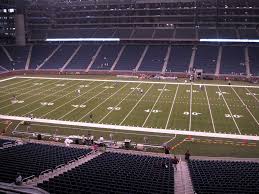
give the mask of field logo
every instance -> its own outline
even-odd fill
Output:
[[[121,110],[121,107],[108,107],[107,110],[113,110],[117,111]]]
[[[51,102],[41,102],[40,104],[44,106],[53,106],[55,104]]]
[[[15,103],[19,104],[24,103],[24,101],[14,100],[11,101],[12,104],[17,104]]]
[[[85,108],[87,106],[85,105],[81,104],[83,105],[72,105],[72,107],[77,108]]]
[[[108,89],[111,89],[115,87],[112,86],[106,86],[102,88]]]
[[[169,91],[171,90],[164,88],[166,89],[158,89],[158,91]]]
[[[203,113],[193,112],[191,113],[193,116],[197,116],[202,114]],[[191,114],[189,112],[185,112],[182,114],[186,115],[190,115]]]
[[[220,92],[218,91],[215,93],[220,94],[218,93],[225,94],[230,94],[226,92]]]
[[[160,110],[155,110],[147,109],[143,111],[150,113],[148,112],[156,113],[163,112]]]
[[[233,119],[234,118],[238,118],[236,119],[241,118],[244,116],[240,115],[233,115]],[[228,118],[232,118],[232,116],[229,114],[225,114],[225,117]]]
[[[65,84],[56,84],[56,86],[61,87],[65,86]]]
[[[253,96],[259,95],[259,94],[253,93],[246,93],[246,95],[250,95],[248,96],[253,95],[255,95]]]
[[[78,87],[83,88],[89,87],[89,85],[81,85]]]
[[[194,90],[192,90],[193,93],[198,93],[200,91]],[[190,93],[191,91],[190,90],[186,90],[187,93]]]
[[[33,84],[38,86],[40,85],[43,85],[43,83],[35,83]]]

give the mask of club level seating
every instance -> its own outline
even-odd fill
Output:
[[[142,29],[140,28],[139,30],[137,27],[137,30],[136,28],[132,38],[152,38],[152,35],[154,31],[154,29],[148,29],[150,28]]]
[[[29,51],[29,46],[7,46],[5,47],[14,61],[14,69],[25,69],[25,65],[26,63]]]
[[[218,38],[223,39],[221,38],[228,39],[236,39],[237,37],[236,30],[234,29],[218,29]]]
[[[209,194],[234,193],[238,194],[255,193],[259,193],[259,183],[258,185],[259,175],[258,171],[259,167],[259,163],[247,162],[241,162],[219,161],[211,161],[195,160],[191,160],[188,164],[193,185],[195,192],[201,194]]]
[[[209,73],[214,74],[215,72],[217,60],[218,52],[218,47],[216,46],[198,46],[196,52],[196,54],[194,64],[194,68],[199,69],[203,69],[204,74],[205,73]]]
[[[259,54],[258,56],[259,51],[259,47],[250,47],[248,48],[249,58],[250,70],[251,74],[256,75],[254,76],[259,76]]]
[[[107,152],[63,174],[53,178],[48,181],[44,181],[42,184],[38,184],[39,187],[51,193],[147,193],[151,194],[164,193],[174,193],[174,171],[172,166],[172,162],[170,159],[155,157]],[[168,164],[168,169],[164,166]]]
[[[259,38],[259,34],[257,33],[256,29],[239,29],[240,38],[243,39],[257,39]]]
[[[115,70],[128,70],[132,71],[136,66],[145,48],[145,46],[143,45],[127,45],[124,50],[116,66],[115,65]]]
[[[66,67],[67,71],[69,69],[73,69],[73,70],[77,69],[81,70],[85,70],[91,61],[93,56],[94,56],[96,52],[100,45],[82,45],[77,53]]]
[[[122,29],[118,29],[116,30],[114,35],[113,38],[129,38],[132,32],[132,29],[130,28],[120,28]]]
[[[176,33],[175,38],[178,39],[195,39],[196,37],[196,35],[195,28],[176,28]]]
[[[0,147],[4,146],[3,145],[3,144],[7,143],[11,142],[9,143],[14,143],[14,141],[12,140],[0,139]]]
[[[94,64],[92,65],[91,69],[100,70],[109,70],[112,66],[117,57],[119,52],[121,48],[121,45],[103,45],[101,50],[96,59],[95,60]]]
[[[236,46],[224,46],[223,49],[222,57],[221,62],[221,66],[220,73],[223,74],[244,74],[246,73],[245,60],[245,56],[244,47]],[[233,57],[230,57],[231,56]]]
[[[113,35],[115,31],[115,29],[97,29],[95,33],[94,33],[92,37],[95,38],[109,38],[113,37]]]
[[[162,69],[166,55],[168,47],[169,46],[163,45],[150,45],[144,58],[141,65],[140,64],[139,71],[162,71]]]
[[[211,27],[211,29],[207,28],[199,28],[198,31],[198,35],[200,39],[205,39],[209,38],[214,39],[218,37],[217,34],[217,33],[216,29],[212,29]]]
[[[188,71],[190,62],[190,59],[192,54],[192,50],[193,46],[189,45],[191,46],[175,45],[177,46],[172,46],[171,52],[169,58],[167,67],[166,71],[169,72],[184,72]]]
[[[52,57],[43,65],[41,69],[59,69],[63,67],[63,66],[71,56],[74,51],[78,46],[79,45],[62,45]]]
[[[174,29],[156,29],[155,31],[154,38],[159,39],[164,39],[168,38],[169,39],[173,38]]]
[[[31,54],[31,58],[30,62],[29,69],[36,69],[54,50],[57,46],[58,45],[51,45],[45,44],[47,45],[33,45],[32,53]]]
[[[28,177],[32,175],[38,176],[42,171],[49,169],[54,168],[59,165],[66,163],[90,152],[90,150],[84,149],[80,149],[49,145],[36,144],[32,143],[27,143],[29,144],[20,145],[6,149],[0,150],[0,154],[1,158],[0,163],[0,182],[4,182],[9,183],[14,182],[16,176],[19,171],[23,178]]]

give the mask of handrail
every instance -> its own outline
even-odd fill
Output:
[[[61,167],[67,165],[65,164],[61,164],[55,167],[55,169],[57,169]]]
[[[23,179],[22,178],[22,182],[24,182],[35,177],[35,175],[32,175]]]
[[[53,171],[53,169],[51,168],[49,169],[48,169],[44,171],[43,171],[39,174],[42,175],[47,172]]]
[[[72,163],[76,161],[77,160],[73,159],[67,162],[67,164],[68,164]]]

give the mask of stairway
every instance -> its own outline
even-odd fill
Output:
[[[193,187],[189,171],[187,162],[181,159],[177,166],[177,170],[174,171],[174,184],[175,188],[174,193],[181,194],[194,194]]]

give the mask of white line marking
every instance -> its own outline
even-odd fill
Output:
[[[151,85],[145,93],[138,101],[134,106],[124,118],[119,125],[121,125],[127,118],[136,107],[140,102],[146,95],[151,88],[154,84],[151,84]]]
[[[259,127],[259,124],[257,120],[251,112],[247,106],[238,94],[233,87],[232,89],[235,93],[239,99],[246,108],[247,110],[253,118],[254,120],[257,124]]]
[[[252,96],[253,96],[255,100],[259,103],[259,101],[257,97],[249,90],[246,88],[245,89],[250,93],[252,93],[251,97]]]
[[[145,120],[143,124],[142,125],[143,128],[146,123],[152,112],[155,107],[163,92],[166,86],[166,84],[165,84],[162,91],[161,91],[154,104],[151,110]]]
[[[100,84],[89,90],[85,92],[79,96],[78,96],[63,104],[48,112],[40,117],[41,118],[42,118],[51,113],[62,107],[67,104],[75,100],[80,97],[80,96],[90,92],[91,91],[100,86],[106,83],[104,82]]]
[[[210,115],[211,119],[214,132],[215,134],[216,132],[214,122],[214,120],[212,114],[211,108],[208,96],[206,86],[204,86],[206,96],[207,100],[210,113]]]
[[[46,96],[46,97],[35,100],[20,107],[15,109],[16,110],[13,110],[7,113],[8,114],[9,114],[16,111],[28,106],[45,98],[49,96],[52,96],[50,95],[52,94]],[[21,100],[24,100],[25,102],[25,100],[40,94],[43,93],[44,93],[53,89],[54,88],[56,87],[54,86],[55,87],[51,86],[53,87],[47,89],[47,90],[42,91],[38,93],[28,97],[24,99]],[[53,83],[51,84],[46,85],[48,86],[56,84],[57,83]],[[5,106],[6,107],[10,106],[13,104],[9,104],[11,105]]]
[[[24,93],[25,94],[32,92],[36,90],[37,90],[47,87],[47,86],[55,84],[56,83],[50,83],[52,84],[44,85],[43,86],[29,91]],[[29,96],[23,99],[20,99],[24,101],[32,97],[44,92],[43,90],[42,92],[40,92],[31,96]],[[12,104],[8,104],[8,105],[1,107],[0,108],[1,109],[11,106],[12,106]],[[8,99],[0,102],[5,102],[11,99],[12,98]],[[45,83],[50,81],[51,80],[44,82]],[[17,95],[20,96],[22,95]]]
[[[191,131],[191,126],[192,122],[191,124],[192,120],[192,92],[193,94],[192,81],[191,84],[190,97],[190,105],[189,118],[189,131]]]
[[[33,86],[28,85],[30,86],[28,87],[26,87],[27,84],[31,84],[29,83],[27,83],[29,81],[32,81],[30,80],[23,80],[25,81],[20,81],[15,83],[18,84],[22,83],[22,84],[14,87],[8,88],[5,90],[3,91],[7,91],[6,92],[10,90],[10,92],[8,93],[0,96],[1,98],[5,96],[8,96],[9,94],[10,93],[14,93],[22,91],[25,89],[29,89],[35,87]],[[16,89],[19,88],[23,88],[16,91],[11,91]],[[6,88],[4,87],[9,87],[7,86],[0,88],[1,89]],[[22,82],[25,82],[27,82],[26,83],[24,83]]]
[[[21,117],[4,115],[0,115],[0,119],[10,120],[29,121],[32,123],[42,123],[62,125],[71,126],[78,126],[85,127],[98,128],[120,130],[131,131],[146,132],[155,133],[166,134],[189,135],[207,137],[227,138],[236,139],[250,140],[254,140],[258,141],[259,140],[259,136],[245,135],[226,134],[220,133],[201,132],[193,131],[172,130],[167,129],[147,128],[137,127],[125,126],[115,125],[101,124],[93,123],[79,122],[63,121],[59,120],[41,119],[36,118],[32,119],[28,117]]]
[[[73,78],[59,78],[41,77],[36,77],[30,76],[32,77],[24,76],[17,76],[17,78],[34,79],[49,79],[72,80],[79,80],[94,81],[107,82],[111,82],[134,83],[144,83],[159,84],[176,85],[190,85],[190,83],[182,83],[166,82],[148,81],[142,81],[124,80],[114,80],[96,79],[91,79]],[[259,86],[243,85],[225,85],[223,84],[219,86],[230,87],[240,87],[255,88],[259,88]],[[197,85],[197,86],[201,85],[208,86],[218,86],[218,84],[198,84],[192,83],[193,85]]]
[[[89,99],[85,102],[82,102],[85,104],[89,102],[91,100],[95,98],[102,93],[109,89],[110,88],[106,88],[106,89],[99,92],[95,95]],[[68,112],[64,115],[59,118],[60,119],[62,119],[66,116],[70,114],[79,108],[77,107],[74,108]],[[83,93],[82,97],[84,95]],[[82,105],[81,103],[80,105]]]
[[[5,86],[1,87],[1,89],[6,88],[11,86],[14,85],[29,81],[30,79],[27,79],[17,82],[17,81],[15,83],[12,83],[13,84],[5,85]],[[3,81],[8,81],[9,79],[8,80],[0,80],[0,82],[3,82]],[[11,78],[10,80],[12,80]],[[15,89],[16,87],[14,87]],[[8,88],[9,90],[10,88]],[[14,78],[13,78],[14,79]]]
[[[10,80],[17,78],[15,77],[9,77],[11,78],[1,79],[0,82],[2,82]]]
[[[97,106],[91,110],[89,112],[79,119],[77,120],[80,121],[85,118],[88,114],[92,112],[107,101],[108,100],[115,95],[129,84],[128,82],[127,84],[126,84],[117,91],[107,98],[101,103]]]
[[[222,97],[225,103],[232,118],[233,122],[234,122],[239,133],[240,134],[241,134],[240,130],[236,122],[230,109],[227,103],[223,94],[222,95]],[[222,93],[222,91],[221,91],[219,86],[218,85],[218,90]]]
[[[78,84],[77,81],[76,83],[71,85],[71,86],[61,89],[63,90],[58,90],[58,91],[52,94],[46,96],[41,99],[43,99],[49,96],[51,96],[56,93],[59,93],[61,91],[66,90],[72,87],[73,87]],[[60,97],[50,102],[53,103],[62,98],[69,95],[70,94],[75,92],[73,91],[72,91],[68,93],[64,95],[63,95]],[[43,108],[43,106],[39,106],[39,107],[28,112],[23,115],[24,116],[25,116],[39,109]],[[82,81],[78,83],[84,82]]]
[[[114,107],[118,107],[127,97],[133,93],[136,89],[137,88],[141,85],[141,83],[136,86],[138,87],[136,87],[132,90],[131,91],[131,92],[126,95],[119,103],[114,106]],[[113,113],[113,109],[109,111],[102,119],[98,121],[98,123],[102,122],[112,111]]]
[[[168,126],[171,116],[172,112],[175,102],[179,87],[179,83],[177,86],[177,87],[174,97],[170,111],[167,121],[165,128],[166,130],[168,127]]]

